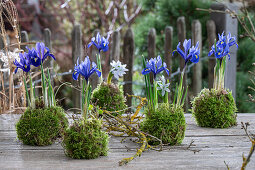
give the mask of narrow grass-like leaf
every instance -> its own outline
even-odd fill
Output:
[[[31,107],[31,104],[29,95],[27,86],[26,81],[25,75],[23,79],[26,92],[26,97],[28,102],[28,106]]]

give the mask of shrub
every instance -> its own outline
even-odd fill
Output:
[[[38,108],[34,109],[28,108],[21,117],[16,125],[16,128],[19,141],[20,139],[24,144],[29,145],[36,145],[40,146],[49,145],[53,143],[57,138],[62,136],[64,131],[67,127],[68,125],[68,121],[62,108],[60,107],[51,107],[49,108]]]
[[[208,90],[210,89],[203,89],[197,97],[195,97],[192,103],[192,113],[195,118],[198,125],[202,127],[223,128],[231,127],[232,126],[237,124],[236,119],[236,114],[237,110],[235,102],[231,92],[227,91],[229,90],[223,90],[225,89],[219,91],[214,89]]]
[[[170,105],[167,103],[163,103],[158,105],[158,107],[155,112],[149,111],[149,109],[146,109],[145,112],[146,116],[144,121],[141,124],[141,130],[154,136],[160,139],[161,139],[164,144],[171,144],[169,145],[181,144],[185,134],[186,126],[184,114],[184,112],[181,106]],[[151,144],[159,144],[153,141],[150,141]]]
[[[109,111],[117,111],[122,110],[127,108],[127,106],[125,103],[126,100],[124,96],[122,91],[120,91],[117,85],[112,83],[110,84],[108,84],[104,82],[103,82],[93,91],[92,95],[92,99],[91,100],[93,104],[100,107],[100,109],[106,110]],[[119,112],[119,114],[123,114],[125,112],[123,111],[121,112]],[[118,114],[114,114],[112,115],[116,115]]]
[[[92,159],[96,158],[100,156],[106,156],[108,151],[108,136],[101,128],[101,121],[96,119],[88,119],[90,120],[75,121],[73,125],[69,128],[67,130],[64,136],[64,139],[62,144],[65,150],[65,154],[70,157],[72,158],[79,159]]]

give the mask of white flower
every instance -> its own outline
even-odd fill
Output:
[[[62,8],[64,8],[68,6],[68,3],[72,0],[66,0],[65,3],[60,6]]]
[[[162,81],[158,81],[157,83],[158,85],[157,90],[161,90],[162,97],[163,96],[165,95],[165,92],[170,92],[169,88],[168,88],[170,84],[171,83],[167,83],[166,85],[166,81],[163,75],[162,75],[160,79]]]
[[[15,59],[19,62],[20,62],[20,58],[19,56],[18,49],[15,49],[13,52],[9,51],[7,56],[3,51],[0,51],[0,60],[4,63],[3,67],[8,68],[10,67],[10,63],[11,65]]]
[[[126,68],[126,64],[124,64],[122,65],[120,61],[115,62],[114,60],[110,63],[112,67],[112,69],[110,71],[114,76],[116,79],[120,79],[118,78],[121,77],[125,74],[126,74],[125,72],[129,70],[127,69]]]

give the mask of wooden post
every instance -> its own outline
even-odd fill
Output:
[[[193,68],[193,75],[192,79],[193,87],[193,95],[196,96],[197,96],[198,92],[199,94],[202,88],[202,65],[201,61],[197,63],[196,63]],[[200,54],[200,61],[202,57],[202,29],[201,24],[199,20],[194,20],[192,23],[192,45],[195,46],[196,46],[196,43],[199,42]]]
[[[75,64],[77,63],[77,59],[79,59],[79,64],[83,57],[82,48],[82,35],[81,26],[79,25],[75,25],[72,31],[72,53],[73,63]],[[81,101],[82,103],[81,96],[81,92],[75,89],[73,89],[72,94],[73,107],[75,108],[74,113],[77,113],[77,109],[80,109],[81,107]],[[80,86],[80,82],[82,82],[78,80],[78,81],[73,80],[73,85],[76,86]]]
[[[26,31],[21,31],[21,43],[25,43],[30,41],[29,40],[28,35]],[[28,45],[22,45],[20,46],[22,50],[26,51],[26,46]]]
[[[114,31],[112,35],[111,49],[110,54],[110,61],[114,60],[117,61],[119,60],[120,52],[120,35],[119,31]]]
[[[221,34],[224,30],[226,37],[229,32],[233,36],[238,37],[238,22],[236,18],[232,18],[229,14],[225,13],[211,13],[211,19],[214,20],[216,27],[216,31]],[[236,97],[236,77],[237,57],[237,48],[233,45],[230,49],[230,54],[231,58],[230,60],[226,59],[225,78],[225,88],[231,90],[234,98]],[[225,4],[220,3],[216,3],[211,6],[212,9],[217,10],[225,11],[226,9],[230,9],[238,13],[239,7],[234,3],[223,3]]]
[[[156,54],[155,55],[156,51],[156,30],[153,28],[151,28],[148,35],[148,59],[155,58]]]
[[[148,60],[152,58],[155,58],[156,56],[155,52],[156,54],[156,30],[153,28],[151,28],[148,34],[148,58],[147,58]],[[153,76],[154,75],[150,74],[150,82],[153,83]]]
[[[92,90],[96,88],[99,82],[99,79],[97,75],[96,74],[92,74],[89,80],[92,86]],[[94,45],[89,48],[92,48],[91,56],[90,57],[91,61],[95,62],[97,65],[96,55],[98,54],[98,50]],[[96,37],[97,33],[99,33],[99,31],[97,28],[95,31],[94,29],[93,36],[94,37]],[[103,73],[100,75],[103,76]]]
[[[24,75],[22,76],[20,81],[22,82],[22,92],[23,98],[24,100],[22,101],[23,105],[23,107],[26,107],[26,94],[25,85],[23,79],[24,76],[26,76],[25,73],[21,73]],[[21,31],[21,43],[25,43],[30,41],[29,40],[28,35],[26,31]],[[20,46],[23,51],[26,51],[26,45],[22,45]],[[35,96],[39,96],[39,93],[37,88],[35,91]]]
[[[45,28],[43,32],[43,37],[46,48],[47,46],[51,52],[52,49],[51,37],[51,33],[50,29],[46,28]],[[44,63],[44,67],[47,68],[47,67],[49,68],[53,68],[53,59],[49,57],[48,57],[46,61]]]
[[[165,29],[165,36],[164,53],[164,59],[166,63],[169,70],[169,74],[168,76],[166,72],[165,75],[166,78],[167,76],[169,80],[171,80],[172,66],[172,53],[173,49],[172,51],[173,35],[173,28],[169,26],[168,25]],[[169,102],[171,99],[171,95],[169,95]],[[171,82],[170,84],[169,88],[170,90]]]
[[[185,17],[182,16],[177,19],[177,23],[178,37],[179,42],[181,42],[181,48],[184,52],[184,49],[182,45],[184,41],[186,38],[186,30]],[[187,85],[187,75],[186,73],[184,74],[183,83],[184,91],[186,91]],[[180,63],[180,67],[181,71],[183,70],[185,63],[184,59],[180,56],[179,55]],[[185,100],[184,110],[187,111],[188,111],[188,106],[189,102],[188,97],[188,92]]]
[[[133,69],[134,51],[135,47],[134,42],[134,37],[133,32],[131,28],[129,28],[126,32],[124,37],[123,52],[123,57],[125,58],[124,63],[128,65],[127,66],[128,71],[124,76],[124,81],[129,83],[126,83],[123,88],[124,89],[124,93],[125,95],[129,94],[130,96],[133,92],[132,91],[132,81]],[[128,106],[132,106],[132,99],[133,98],[129,97],[127,99],[127,104]]]
[[[215,24],[213,20],[208,20],[206,25],[207,27],[207,31],[208,43],[209,47],[208,51],[210,51],[212,46],[213,46],[216,38],[216,28]],[[212,57],[208,59],[208,87],[209,89],[213,88],[214,76],[214,69],[216,61],[215,57],[214,56],[210,56]]]
[[[172,51],[173,35],[173,28],[171,26],[167,26],[165,29],[165,37],[164,52],[164,59],[166,63],[170,73],[169,72],[169,77],[165,72],[165,76],[170,78],[171,78],[172,68],[172,53],[173,49]]]
[[[120,60],[120,35],[119,31],[114,31],[112,35],[111,49],[110,54],[110,62],[112,62],[112,60],[116,61]],[[117,81],[113,76],[112,82],[117,83]]]

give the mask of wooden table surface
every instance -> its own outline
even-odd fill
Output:
[[[127,165],[120,167],[117,165],[119,160],[132,156],[136,151],[139,145],[127,139],[122,144],[120,142],[122,138],[118,137],[111,137],[109,145],[110,148],[108,156],[97,158],[99,159],[87,160],[77,160],[66,157],[61,144],[57,142],[51,146],[37,147],[24,145],[17,140],[15,128],[15,124],[19,118],[20,115],[10,114],[2,114],[0,117],[0,169],[84,169],[201,169],[226,169],[225,161],[231,169],[240,169],[242,162],[242,153],[247,157],[251,144],[240,125],[243,122],[248,122],[252,125],[248,129],[255,134],[255,114],[238,114],[238,125],[234,127],[226,129],[220,129],[202,128],[197,126],[194,119],[190,114],[185,114],[187,125],[186,134],[182,144],[178,146],[167,147],[166,150],[159,152],[151,150],[143,152],[142,156],[137,158]],[[247,167],[247,169],[255,170],[255,155],[253,155],[250,162]],[[187,149],[192,140],[194,141],[192,146],[188,149]]]

